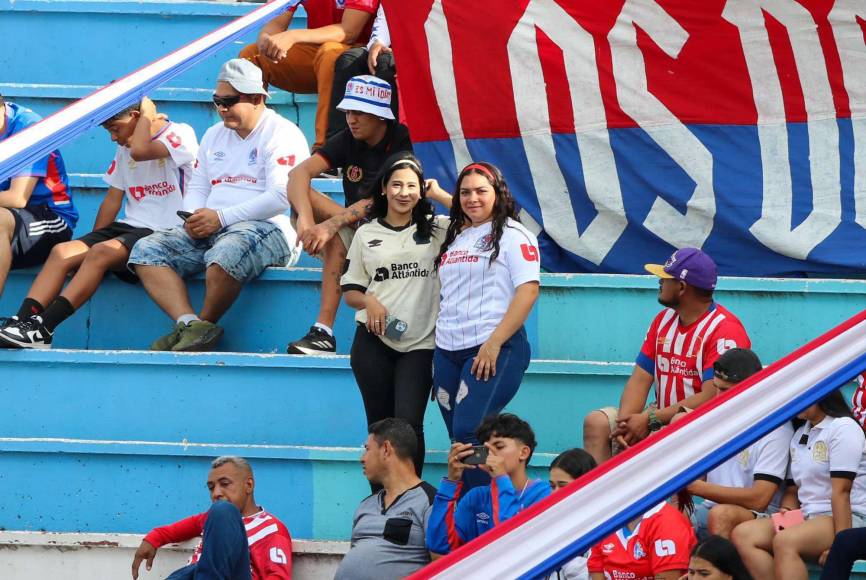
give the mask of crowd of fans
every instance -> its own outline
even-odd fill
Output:
[[[518,392],[531,356],[524,325],[540,292],[540,255],[537,239],[517,219],[515,203],[500,169],[486,162],[471,163],[459,173],[453,195],[426,177],[399,116],[393,61],[383,11],[375,0],[305,0],[310,28],[288,30],[293,11],[266,24],[258,39],[220,69],[212,99],[222,121],[207,129],[200,142],[191,126],[166,118],[148,98],[102,123],[118,147],[104,178],[109,186],[91,233],[71,240],[77,218],[61,157],[57,150],[0,185],[0,292],[10,269],[44,264],[16,314],[0,322],[0,347],[48,348],[58,326],[94,294],[107,271],[142,286],[174,322],[171,332],[154,340],[150,349],[164,351],[212,351],[224,333],[218,323],[244,287],[269,267],[295,265],[302,250],[323,260],[320,310],[308,334],[287,346],[291,355],[335,352],[333,325],[341,297],[357,314],[350,363],[364,403],[369,433],[360,463],[373,492],[355,510],[350,548],[336,575],[343,580],[401,578],[484,533],[762,369],[743,324],[713,297],[718,274],[712,258],[697,248],[679,248],[666,263],[645,266],[659,281],[658,301],[665,307],[652,321],[618,405],[593,411],[585,418],[583,449],[564,450],[550,465],[548,482],[530,478],[528,467],[537,445],[528,422],[503,410]],[[596,544],[551,574],[559,578],[807,578],[806,561],[825,565],[823,578],[845,578],[855,558],[866,555],[866,463],[862,380],[851,410],[837,391]],[[255,503],[253,468],[241,457],[214,459],[207,481],[213,505],[209,511],[150,531],[135,554],[131,575],[137,579],[142,562],[149,569],[161,545],[203,536],[188,565],[170,577],[290,578],[292,543],[285,525]],[[451,440],[446,477],[435,488],[421,479],[425,456],[424,413],[432,394]],[[313,148],[296,126],[266,106],[269,85],[319,95]],[[0,98],[0,140],[39,120],[33,112]],[[312,188],[312,179],[327,172],[343,176],[344,206]],[[203,270],[207,289],[200,310],[191,305],[184,279]],[[436,216],[433,201],[449,212]]]

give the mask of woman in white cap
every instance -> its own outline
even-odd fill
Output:
[[[439,285],[433,262],[444,239],[449,220],[444,216],[434,216],[433,207],[427,198],[421,164],[411,153],[403,152],[392,156],[386,161],[378,179],[378,188],[367,213],[371,221],[358,229],[348,254],[346,271],[340,282],[346,304],[357,309],[357,327],[351,351],[351,365],[364,401],[367,423],[371,424],[386,418],[395,417],[407,420],[416,432],[419,449],[414,463],[419,476],[422,470],[425,450],[423,427],[424,414],[431,389],[435,322],[438,311]],[[434,199],[448,206],[452,199],[437,188],[433,190]]]
[[[752,575],[757,578],[775,578],[787,580],[807,580],[808,572],[805,561],[823,563],[836,534],[845,529],[866,527],[866,438],[839,391],[834,391],[818,403],[811,406],[797,416],[806,422],[795,432],[790,446],[791,460],[789,482],[781,502],[780,512],[771,519],[758,519],[746,522],[734,528],[732,538]]]

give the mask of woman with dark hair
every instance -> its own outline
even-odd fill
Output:
[[[866,438],[858,423],[854,419],[841,393],[837,390],[799,414],[798,418],[805,420],[805,424],[795,431],[790,447],[791,460],[788,486],[782,499],[780,511],[770,519],[758,519],[746,522],[734,528],[732,539],[752,575],[757,578],[775,578],[787,580],[805,580],[809,577],[805,560],[823,563],[836,534],[844,530],[866,526]]]
[[[687,574],[687,579],[699,578],[703,580],[753,580],[735,547],[729,540],[717,535],[711,535],[704,541],[698,544],[692,552]]]
[[[549,469],[549,480],[551,493],[556,493],[578,478],[596,467],[596,461],[588,452],[579,448],[573,448],[559,454],[551,463]],[[588,552],[582,556],[575,557],[547,576],[546,580],[589,580],[589,573],[587,567],[587,559],[589,554]]]
[[[530,360],[530,347],[523,326],[539,294],[540,256],[536,237],[517,221],[514,201],[500,170],[488,163],[471,163],[459,173],[450,213],[451,221],[435,262],[441,284],[441,306],[436,325],[436,348],[434,356],[434,383],[437,400],[452,442],[479,444],[473,433],[484,417],[498,414],[516,393]],[[482,470],[466,470],[463,481],[467,489],[488,483],[489,479]],[[431,190],[439,188],[433,183]]]
[[[386,160],[378,179],[378,190],[368,211],[370,222],[357,229],[349,251],[341,286],[345,302],[356,310],[357,327],[350,355],[351,366],[363,398],[368,424],[390,417],[405,418],[415,429],[418,441],[418,453],[415,459],[416,472],[421,475],[425,450],[423,428],[424,413],[431,389],[434,331],[439,299],[439,285],[434,266],[434,259],[445,236],[448,220],[443,216],[434,216],[433,208],[426,195],[421,164],[411,153],[401,152]],[[433,192],[434,198],[447,206],[452,198]]]

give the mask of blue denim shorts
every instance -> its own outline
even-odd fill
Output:
[[[165,231],[156,232],[138,241],[132,249],[128,263],[131,270],[134,265],[159,266],[171,267],[180,277],[187,277],[202,271],[213,264],[217,264],[233,278],[241,282],[247,282],[257,277],[269,266],[285,267],[297,261],[297,252],[288,246],[280,227],[269,221],[245,221],[227,226],[208,238],[192,239],[180,225]]]

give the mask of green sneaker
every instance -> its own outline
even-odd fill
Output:
[[[171,351],[173,346],[177,345],[183,331],[187,325],[181,322],[177,322],[172,332],[157,339],[149,347],[151,351]]]
[[[175,352],[193,352],[210,351],[217,344],[223,333],[223,329],[219,326],[211,322],[198,320],[191,322],[182,330],[179,341],[170,349]]]

